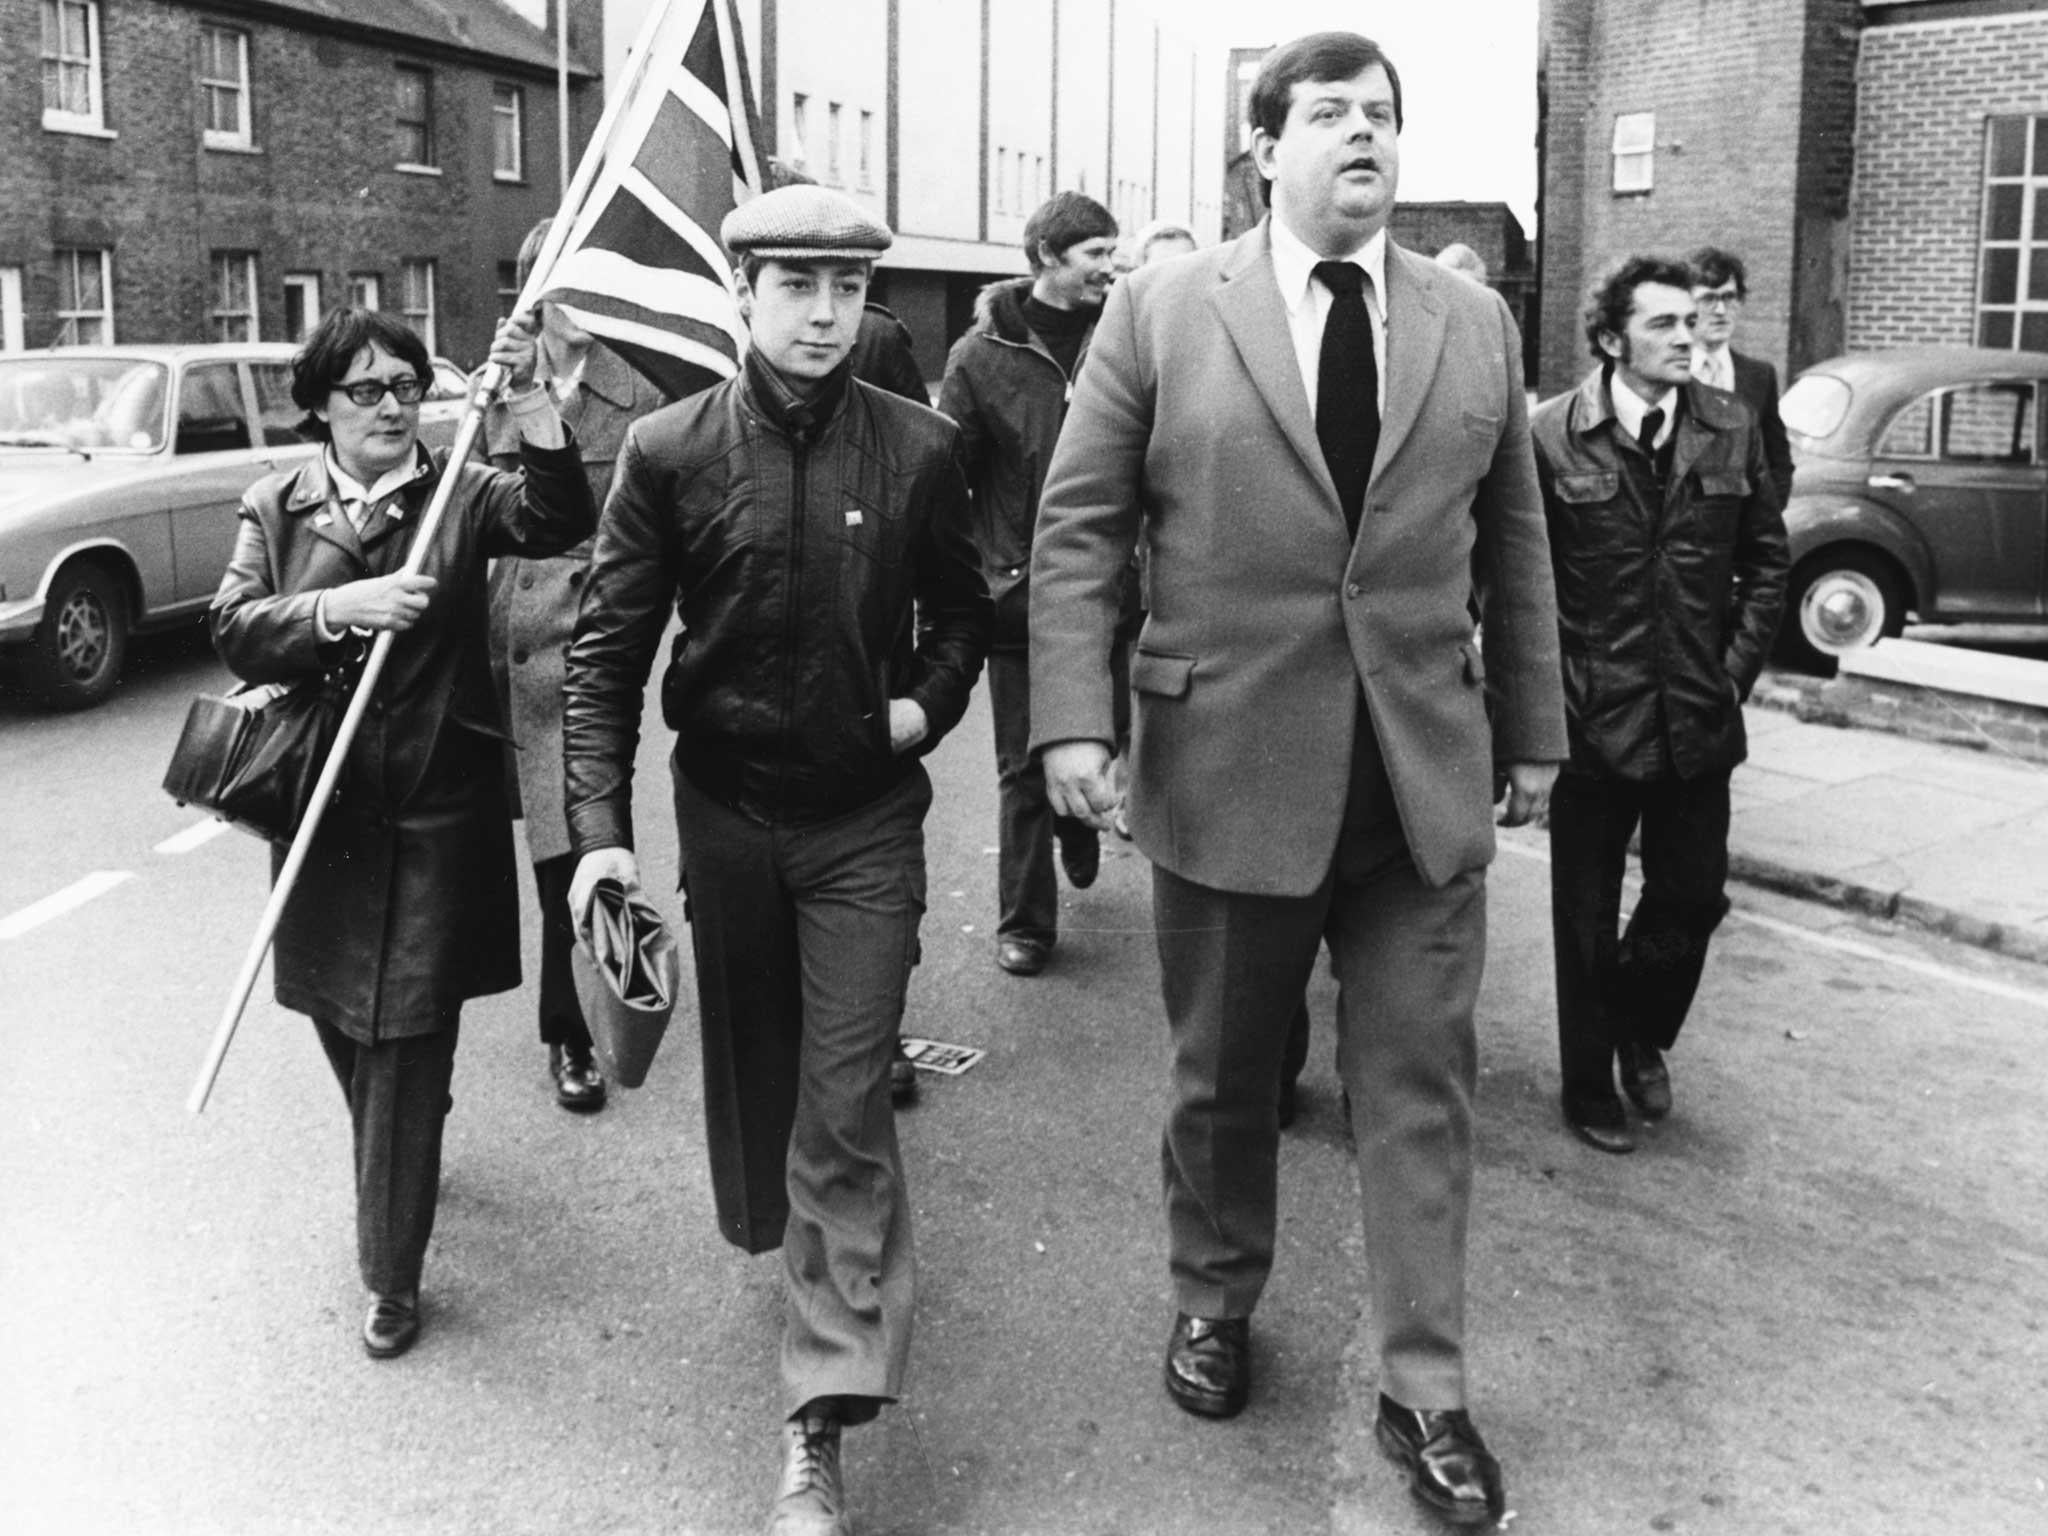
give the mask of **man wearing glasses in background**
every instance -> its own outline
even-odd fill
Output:
[[[1782,508],[1791,491],[1793,464],[1786,431],[1779,413],[1779,384],[1775,368],[1767,362],[1735,351],[1731,344],[1737,319],[1747,296],[1745,265],[1738,256],[1710,245],[1696,250],[1688,259],[1694,273],[1692,296],[1699,312],[1691,364],[1693,378],[1736,395],[1754,411],[1760,430],[1770,477]]]

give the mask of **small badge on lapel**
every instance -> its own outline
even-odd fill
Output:
[[[333,522],[332,513],[322,512],[315,515],[313,521],[314,527],[329,527]]]
[[[864,517],[860,509],[848,509],[844,514],[845,525],[849,527],[857,527],[862,525]]]

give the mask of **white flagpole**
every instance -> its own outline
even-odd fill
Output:
[[[396,635],[385,630],[377,636],[341,722],[304,817],[282,865],[186,1106],[193,1115],[203,1113],[287,904],[298,879]],[[594,181],[627,102],[646,73],[653,43],[675,2],[659,0],[636,38],[626,84],[609,100],[514,311],[521,314],[532,307],[569,233],[570,215]],[[470,457],[484,411],[504,382],[504,369],[490,364],[478,378],[433,495],[413,539],[403,574],[417,574],[432,546],[459,468]]]

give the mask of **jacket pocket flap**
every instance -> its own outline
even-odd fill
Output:
[[[1133,657],[1131,677],[1133,686],[1137,691],[1160,696],[1177,698],[1187,695],[1196,658],[1138,650]]]
[[[1751,489],[1746,472],[1739,470],[1701,473],[1700,480],[1702,494],[1707,497],[1746,497]]]
[[[1619,473],[1611,470],[1572,474],[1562,474],[1556,477],[1555,487],[1558,500],[1571,504],[1589,504],[1606,502],[1615,498],[1619,490]]]

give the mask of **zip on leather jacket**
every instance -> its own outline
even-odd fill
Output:
[[[988,648],[990,601],[964,530],[967,502],[956,428],[940,414],[837,373],[810,409],[790,405],[752,353],[740,376],[645,417],[630,430],[600,527],[568,666],[564,742],[569,828],[577,852],[632,844],[630,785],[644,682],[673,605],[684,624],[660,690],[665,722],[678,733],[674,763],[702,793],[764,825],[813,824],[866,804],[893,787],[960,719]],[[904,696],[921,705],[930,730],[902,755],[891,751],[887,701]]]

